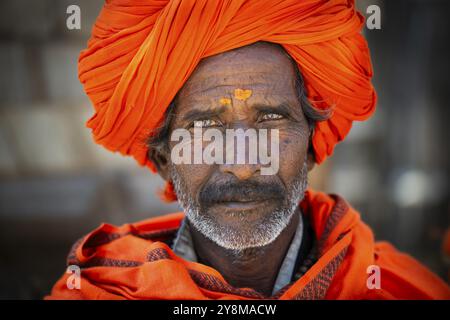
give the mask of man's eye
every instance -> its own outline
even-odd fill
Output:
[[[281,115],[276,113],[269,113],[267,114],[262,115],[261,119],[262,121],[271,120],[277,120],[285,118]]]
[[[200,120],[194,121],[193,126],[194,128],[198,128],[203,127],[203,128],[208,127],[220,126],[221,124],[219,121],[211,119],[203,119],[205,120]]]

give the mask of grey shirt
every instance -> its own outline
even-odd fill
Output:
[[[301,246],[303,235],[303,218],[301,213],[299,221],[293,240],[292,240],[286,255],[283,260],[282,264],[280,268],[272,291],[272,295],[285,286],[290,283],[293,276],[296,260]],[[175,254],[184,259],[193,262],[198,262],[197,256],[194,247],[190,229],[185,217],[183,220],[179,229],[172,248]]]

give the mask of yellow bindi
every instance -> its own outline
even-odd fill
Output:
[[[221,98],[219,101],[221,105],[231,105],[231,99],[227,98]]]
[[[252,90],[248,89],[239,89],[239,88],[234,90],[234,94],[235,98],[242,101],[246,101],[252,94]]]

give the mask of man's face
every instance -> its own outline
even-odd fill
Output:
[[[272,242],[288,224],[302,197],[307,184],[307,153],[310,133],[307,121],[302,110],[295,86],[296,75],[292,62],[280,47],[265,43],[259,43],[204,59],[199,65],[179,93],[176,100],[175,116],[170,126],[170,131],[183,128],[193,132],[195,125],[200,123],[203,130],[215,128],[225,132],[225,129],[264,129],[268,130],[277,129],[279,134],[279,171],[272,175],[261,175],[261,164],[174,164],[168,155],[167,178],[173,181],[178,199],[183,207],[190,222],[197,230],[222,247],[235,250],[264,246]],[[169,142],[170,150],[178,142]]]

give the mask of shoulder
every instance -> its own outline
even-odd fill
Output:
[[[375,243],[374,250],[374,259],[375,265],[380,267],[380,271],[381,287],[384,292],[389,294],[391,297],[399,299],[450,299],[450,288],[443,280],[411,256],[398,250],[390,243],[383,241]]]
[[[92,262],[92,257],[104,257],[120,259],[130,259],[140,261],[145,261],[145,249],[152,243],[158,241],[170,244],[174,238],[184,216],[184,213],[174,213],[160,216],[158,216],[137,222],[124,224],[120,226],[116,226],[108,223],[103,223],[97,228],[82,237],[73,244],[67,258],[67,265],[75,264],[82,265],[88,261]],[[127,248],[127,250],[122,249]]]
[[[153,247],[159,245],[155,242],[162,242],[169,244],[173,239],[184,216],[182,212],[149,218],[142,221],[115,226],[104,222],[97,228],[87,234],[74,243],[67,258],[67,265],[83,271],[80,278],[80,286],[83,290],[68,290],[67,282],[71,280],[72,272],[65,272],[54,286],[50,295],[44,299],[117,299],[117,296],[95,284],[91,277],[98,280],[97,275],[99,266],[104,274],[118,274],[140,266],[147,260]]]

